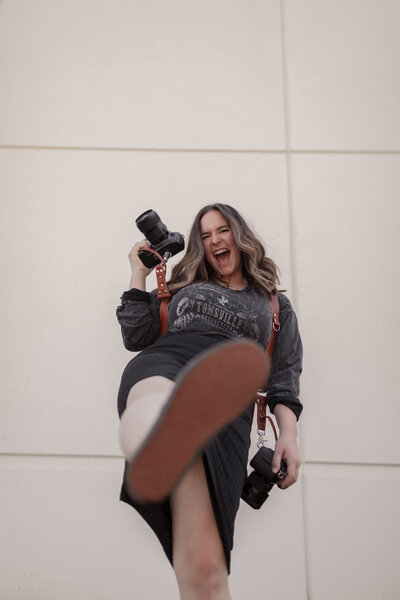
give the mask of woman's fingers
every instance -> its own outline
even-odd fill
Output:
[[[281,489],[285,489],[291,486],[297,481],[299,473],[299,469],[300,465],[294,461],[286,459],[287,465],[287,474],[285,477],[278,485]]]
[[[272,469],[273,473],[277,474],[279,471],[281,467],[281,461],[283,457],[283,453],[284,449],[283,447],[277,444],[276,449],[275,447],[274,455],[272,463]]]
[[[292,435],[286,435],[282,434],[279,438],[276,445],[272,467],[273,472],[277,473],[280,469],[282,459],[286,460],[287,474],[277,485],[282,489],[286,489],[295,483],[298,478],[300,465],[300,461],[296,437]]]
[[[146,275],[150,273],[152,269],[147,268],[143,263],[139,257],[140,250],[145,250],[149,248],[150,244],[145,238],[134,244],[134,245],[131,249],[128,255],[129,260],[131,265],[132,271],[142,271],[146,273]]]
[[[138,257],[138,255],[139,251],[143,249],[143,250],[147,249],[150,245],[150,243],[145,239],[135,243],[131,249],[128,256],[134,258]]]

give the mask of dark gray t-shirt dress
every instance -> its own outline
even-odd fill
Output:
[[[151,376],[160,375],[174,381],[181,369],[198,354],[227,339],[245,338],[255,340],[265,349],[272,329],[272,315],[269,301],[260,290],[248,284],[243,290],[232,290],[212,281],[188,285],[174,295],[169,308],[167,332],[160,337],[159,301],[155,290],[149,293],[134,289],[125,292],[121,298],[121,304],[117,309],[117,317],[120,323],[125,347],[130,350],[142,351],[130,361],[124,370],[118,395],[118,406],[119,416],[125,410],[128,394],[134,383]],[[246,474],[250,439],[252,410],[250,406],[240,417],[222,429],[203,450],[203,460],[212,504],[226,559],[228,571],[230,571],[230,555],[233,545],[234,523]],[[272,412],[276,403],[282,403],[291,408],[298,418],[303,408],[299,400],[299,380],[302,362],[302,346],[295,314],[287,297],[279,293],[281,331],[276,336],[268,388],[268,402]],[[120,498],[135,508],[148,523],[158,537],[167,556],[172,565],[172,533],[170,503],[168,499],[160,503],[140,504],[130,499],[123,484]]]

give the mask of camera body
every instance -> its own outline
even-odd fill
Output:
[[[161,220],[158,214],[154,210],[150,209],[140,215],[135,222],[139,229],[150,243],[150,247],[157,252],[164,258],[169,258],[183,250],[185,246],[183,235],[177,232],[169,232],[166,226]],[[140,250],[138,254],[140,259],[147,268],[152,268],[161,262],[158,257],[152,253],[145,250]]]
[[[272,449],[265,447],[261,447],[249,464],[254,470],[246,479],[241,496],[242,499],[254,509],[259,509],[268,497],[272,487],[286,476],[287,472],[286,460],[282,459],[279,472],[275,474],[272,471],[272,462],[274,454]]]

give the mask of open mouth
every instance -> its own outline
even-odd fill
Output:
[[[219,267],[223,267],[225,266],[229,263],[230,255],[230,251],[225,249],[222,249],[215,252],[214,255]]]

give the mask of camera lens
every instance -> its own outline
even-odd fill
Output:
[[[154,210],[150,209],[141,214],[135,221],[138,228],[144,235],[149,242],[153,245],[157,244],[165,238],[167,237],[168,233],[167,227],[161,220],[157,213]]]

